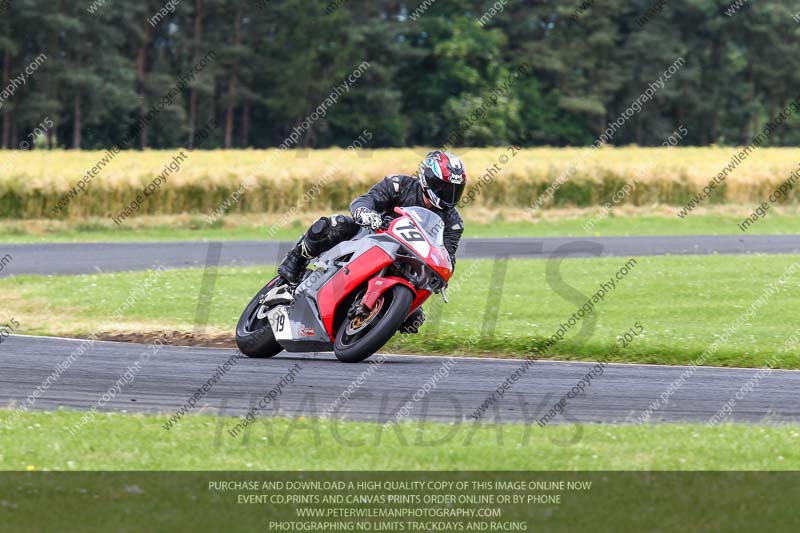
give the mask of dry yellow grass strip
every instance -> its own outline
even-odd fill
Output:
[[[159,190],[146,198],[136,215],[194,213],[210,215],[246,181],[252,178],[252,184],[226,211],[232,213],[284,213],[290,210],[326,212],[345,208],[351,199],[388,173],[413,173],[426,148],[369,150],[357,153],[342,149],[303,151],[255,150],[185,152],[187,158]],[[467,211],[489,207],[506,206],[526,209],[552,183],[579,161],[573,177],[560,187],[548,207],[593,206],[604,200],[635,176],[640,184],[623,202],[637,207],[658,204],[682,205],[724,167],[737,148],[648,148],[626,147],[595,150],[540,148],[522,150],[515,154],[506,148],[465,149],[456,150],[465,160],[473,184],[496,164],[500,170]],[[90,151],[38,151],[15,153],[0,151],[0,218],[109,217],[118,213],[157,176],[163,172],[180,150],[121,152],[87,183],[85,194],[72,189],[106,153]],[[707,204],[721,203],[750,204],[761,201],[799,165],[800,148],[761,148],[752,153],[712,195]],[[72,190],[74,194],[63,211],[53,213],[53,207]],[[796,202],[798,197],[795,189],[790,200]]]

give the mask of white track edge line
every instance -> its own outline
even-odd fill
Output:
[[[437,359],[448,357],[454,359],[472,361],[480,361],[485,360],[511,363],[523,361],[523,358],[480,357],[436,355],[409,354],[380,353],[380,354],[389,357]],[[756,371],[769,367],[726,367],[708,366],[674,365],[647,363],[631,363],[609,362],[608,366],[635,367],[676,368],[693,368],[723,370],[749,370]],[[12,334],[11,337],[20,337],[38,339],[62,340],[74,342],[84,342],[88,339],[40,335]],[[535,363],[571,364],[582,365],[594,365],[598,362],[586,361],[535,359]],[[214,350],[226,350],[235,351],[235,348],[223,347],[163,345],[170,348]],[[103,340],[97,340],[93,342],[116,344],[122,344],[146,346],[145,344]],[[792,373],[798,373],[800,370],[794,369],[785,369],[773,368],[772,371],[776,371]],[[315,353],[313,352],[296,352],[300,353]],[[333,353],[331,352],[316,352],[320,353]],[[294,352],[286,352],[290,354]]]

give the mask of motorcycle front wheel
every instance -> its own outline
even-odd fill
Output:
[[[407,286],[397,284],[381,296],[376,302],[371,312],[365,316],[359,315],[345,319],[338,329],[334,345],[334,353],[341,362],[355,363],[363,361],[383,346],[398,330],[407,316],[414,297],[413,293]]]

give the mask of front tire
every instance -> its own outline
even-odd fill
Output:
[[[283,351],[283,347],[276,341],[267,317],[258,318],[261,305],[259,301],[263,294],[274,287],[280,281],[276,277],[266,285],[262,290],[258,292],[245,309],[238,322],[236,330],[236,342],[239,349],[244,355],[253,358],[271,358]]]
[[[338,330],[334,345],[334,353],[341,362],[356,363],[365,360],[383,346],[397,331],[403,323],[408,313],[414,297],[413,293],[407,286],[397,284],[381,296],[375,304],[376,316],[371,317],[366,324],[357,323],[358,318],[345,318]]]

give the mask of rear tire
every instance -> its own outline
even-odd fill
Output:
[[[260,307],[259,301],[262,295],[272,288],[280,281],[276,277],[266,285],[262,290],[258,292],[245,309],[240,318],[236,330],[236,342],[239,349],[244,355],[253,358],[271,358],[283,351],[283,347],[276,341],[271,327],[267,318],[259,319],[257,315]]]
[[[366,359],[382,347],[397,331],[404,322],[414,298],[413,292],[406,286],[398,284],[382,295],[376,305],[383,305],[378,314],[364,330],[352,335],[347,333],[347,327],[351,320],[346,318],[338,329],[334,345],[334,353],[341,362],[356,363]]]

